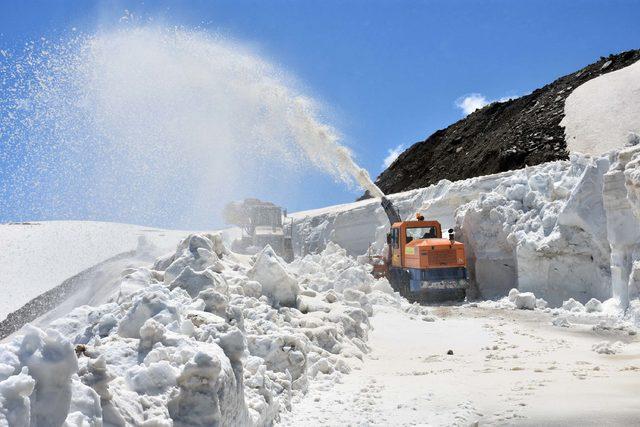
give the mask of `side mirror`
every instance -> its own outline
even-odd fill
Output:
[[[388,233],[386,235],[386,240],[388,245],[391,245],[391,235],[392,234]]]

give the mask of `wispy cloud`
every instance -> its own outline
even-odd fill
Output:
[[[488,99],[483,95],[479,93],[470,93],[472,94],[465,95],[457,99],[455,102],[456,107],[462,110],[462,111],[465,116],[470,114],[475,111],[485,106],[494,102],[504,102],[518,97],[516,96],[508,96],[502,97],[498,99]]]
[[[486,105],[490,103],[485,96],[479,93],[472,93],[465,96],[458,98],[455,103],[458,108],[461,109],[465,116]]]
[[[388,154],[383,161],[383,166],[384,168],[388,168],[398,157],[404,150],[404,144],[401,144],[392,149],[388,149]]]

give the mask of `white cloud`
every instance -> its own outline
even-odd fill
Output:
[[[505,96],[498,99],[488,99],[483,95],[479,93],[472,93],[458,98],[455,102],[456,107],[461,109],[465,116],[470,114],[476,110],[494,102],[503,102],[517,98],[519,96]]]
[[[458,98],[455,103],[457,107],[461,109],[465,116],[486,105],[490,103],[485,96],[478,93],[471,93],[471,94]]]
[[[388,168],[398,157],[404,150],[404,146],[405,145],[401,144],[393,148],[388,150],[388,154],[383,161],[383,166],[384,168]]]

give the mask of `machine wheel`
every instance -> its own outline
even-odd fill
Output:
[[[402,269],[391,267],[389,271],[388,279],[394,291],[399,292],[404,298],[410,299],[411,294],[410,292],[409,283],[410,277],[409,273]]]

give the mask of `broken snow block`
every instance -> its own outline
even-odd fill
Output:
[[[165,340],[166,330],[165,326],[151,318],[148,318],[142,326],[139,331],[140,341],[139,345],[141,350],[146,351],[150,351],[156,343],[161,343]]]
[[[330,303],[335,303],[338,299],[338,297],[334,290],[329,290],[325,295],[324,297],[327,302]]]
[[[276,255],[271,246],[267,245],[257,256],[253,267],[248,271],[247,276],[251,279],[260,283],[262,287],[262,293],[271,299],[274,304],[284,306],[292,307],[296,305],[296,299],[300,291],[298,283],[288,272],[282,260]]]
[[[188,310],[186,313],[186,317],[195,327],[199,327],[210,324],[214,325],[219,326],[225,325],[226,321],[224,318],[214,313],[204,311],[196,310]]]
[[[592,298],[584,305],[585,310],[589,313],[598,312],[602,312],[603,310],[602,304],[598,299]]]
[[[172,419],[181,425],[202,426],[214,426],[223,425],[223,408],[221,404],[230,402],[221,402],[221,399],[226,398],[232,401],[233,395],[232,390],[235,385],[230,381],[232,374],[229,361],[220,347],[216,346],[218,350],[210,353],[201,351],[197,352],[189,362],[185,365],[177,378],[178,392],[173,395],[167,406]],[[227,380],[231,388],[227,385]]]
[[[584,308],[583,304],[577,301],[572,298],[570,298],[570,299],[563,302],[562,308],[567,311],[577,312],[584,311],[585,306]]]
[[[198,294],[198,298],[204,302],[204,310],[208,312],[217,314],[223,317],[228,306],[228,298],[223,294],[219,292],[212,288],[209,288],[202,291]]]
[[[536,308],[541,309],[542,309],[546,308],[548,304],[547,301],[542,298],[537,298],[536,301]]]
[[[557,317],[552,320],[552,324],[553,326],[562,327],[570,327],[570,324],[566,317]]]
[[[623,342],[618,341],[614,342],[603,341],[593,345],[592,348],[593,351],[599,354],[616,354],[621,352],[624,346]]]
[[[241,284],[245,296],[249,297],[258,298],[262,295],[262,287],[259,282],[252,280],[244,280]]]
[[[3,410],[0,414],[0,425],[7,426],[11,425],[20,426],[26,426],[30,425],[31,410],[30,405],[30,397],[34,390],[36,384],[36,380],[28,375],[28,367],[23,367],[19,374],[10,376],[6,379],[0,382],[0,400],[3,404]],[[9,418],[13,422],[9,425]]]
[[[59,426],[63,425],[71,403],[73,390],[72,377],[78,370],[78,361],[74,347],[62,334],[55,330],[49,329],[45,332],[28,324],[18,352],[21,365],[27,367],[29,376],[35,380],[35,390],[30,397],[31,425],[36,426]],[[1,390],[0,395],[3,397],[1,407],[12,406],[14,402],[5,402],[4,398],[8,396],[7,390]],[[10,417],[10,423],[1,425],[14,425]],[[21,414],[18,418],[24,418]],[[0,410],[0,415],[4,412]],[[21,377],[25,380],[29,379]]]
[[[221,272],[225,268],[217,254],[214,250],[214,244],[206,236],[194,234],[189,236],[180,242],[174,255],[174,259],[168,267],[166,267],[164,280],[165,284],[169,284],[182,272],[185,267],[189,266],[195,271],[201,271],[207,268],[217,272]]]
[[[330,312],[331,308],[329,304],[321,299],[316,297],[312,297],[304,295],[298,295],[297,300],[297,308],[303,313],[316,312],[314,311]]]
[[[219,274],[207,269],[202,271],[194,271],[191,267],[187,266],[182,271],[171,283],[169,287],[172,290],[178,287],[183,288],[193,298],[197,297],[199,293],[206,289],[213,289],[221,293],[226,294],[228,289],[225,279]]]
[[[533,310],[536,306],[536,299],[534,294],[530,292],[525,292],[523,293],[519,293],[515,298],[514,303],[518,309],[524,309]]]
[[[179,315],[176,307],[170,302],[165,290],[154,289],[135,297],[132,305],[120,322],[118,326],[118,334],[123,337],[132,338],[140,338],[140,329],[147,320],[158,316],[164,319],[161,323],[166,324],[174,320],[179,320]],[[159,322],[162,319],[156,318]]]

